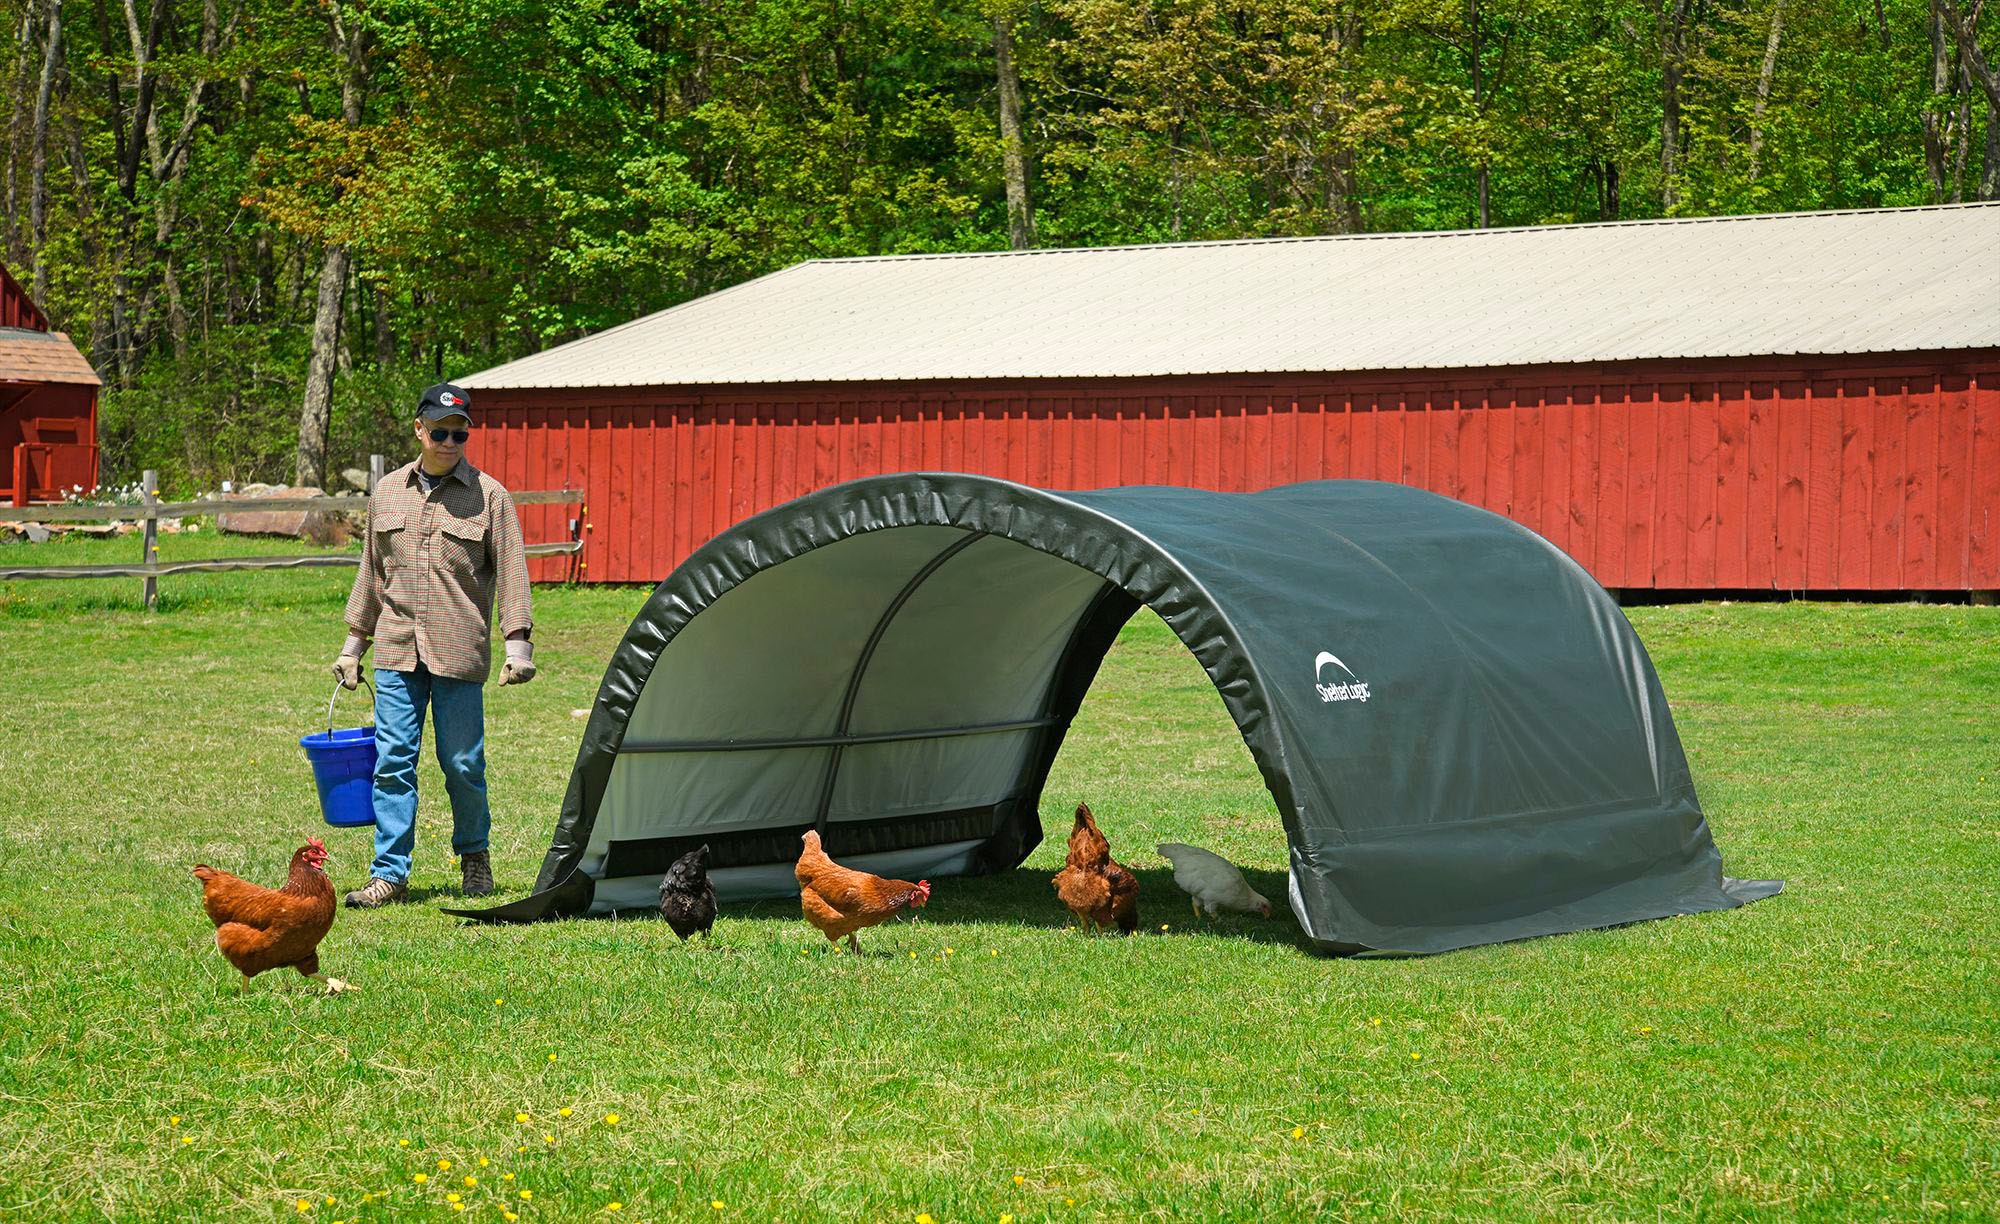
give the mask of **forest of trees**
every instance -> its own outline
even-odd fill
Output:
[[[812,257],[1511,225],[1700,214],[1885,206],[2000,198],[2000,17],[1976,0],[825,0],[0,0],[14,46],[7,84],[4,261],[105,377],[101,424],[106,483],[155,466],[174,488],[253,478],[317,483],[370,450],[402,453],[414,390]]]

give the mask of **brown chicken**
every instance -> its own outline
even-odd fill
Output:
[[[203,907],[216,926],[215,943],[225,958],[243,974],[243,984],[264,971],[288,967],[325,985],[330,995],[355,988],[341,980],[320,975],[316,948],[332,926],[335,914],[334,889],[322,866],[329,855],[320,840],[313,836],[293,856],[286,885],[278,890],[261,887],[204,864],[194,866],[191,873],[203,883]]]
[[[927,881],[891,880],[836,865],[823,851],[819,834],[810,830],[803,835],[803,849],[794,871],[801,891],[802,916],[837,946],[843,937],[852,951],[860,951],[855,931],[881,923],[903,909],[920,909],[927,903],[931,889]]]
[[[1108,841],[1098,828],[1087,804],[1077,805],[1075,825],[1069,839],[1066,867],[1051,880],[1059,899],[1075,915],[1088,934],[1094,934],[1097,927],[1116,925],[1125,935],[1135,933],[1138,923],[1137,900],[1140,883],[1134,874],[1111,858]]]

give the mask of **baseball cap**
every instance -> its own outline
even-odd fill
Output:
[[[417,412],[420,417],[426,420],[436,420],[456,415],[465,416],[469,422],[472,418],[470,397],[464,390],[452,384],[440,383],[427,388],[422,392]]]

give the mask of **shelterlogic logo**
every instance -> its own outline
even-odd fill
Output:
[[[1316,681],[1315,687],[1323,702],[1352,701],[1367,702],[1371,696],[1369,684],[1360,680],[1347,665],[1331,653],[1323,651],[1318,653],[1314,661]],[[1330,682],[1325,669],[1330,663],[1339,669]],[[1340,673],[1345,673],[1346,680],[1342,681]]]

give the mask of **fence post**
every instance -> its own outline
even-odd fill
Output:
[[[143,537],[143,562],[149,566],[157,562],[157,531],[158,525],[157,470],[147,469],[142,473]],[[144,605],[147,611],[155,611],[157,607],[158,581],[155,575],[149,574],[144,577]]]
[[[369,461],[369,470],[366,492],[371,498],[385,472],[385,457],[380,454],[371,454]]]

